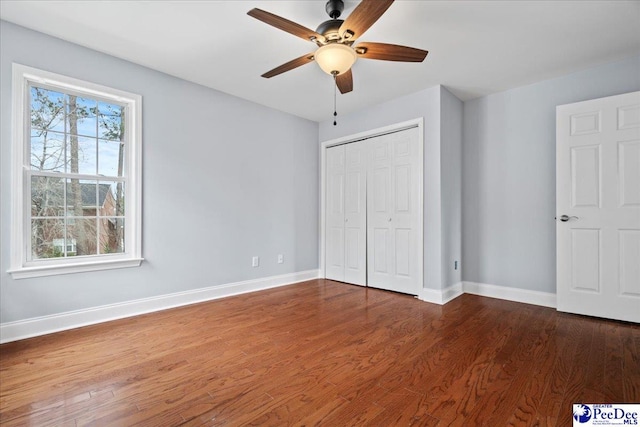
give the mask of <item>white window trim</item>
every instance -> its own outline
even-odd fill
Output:
[[[12,69],[12,112],[13,116],[12,131],[11,214],[11,262],[9,272],[16,279],[101,270],[139,266],[143,259],[141,255],[141,188],[142,97],[139,95],[14,63]],[[129,143],[127,154],[129,158],[126,164],[127,190],[125,197],[126,210],[125,217],[126,224],[125,233],[126,248],[124,253],[98,256],[42,260],[27,262],[26,225],[30,211],[25,200],[26,181],[25,162],[28,147],[24,139],[29,122],[27,98],[29,82],[55,86],[67,91],[93,96],[126,104],[128,112],[126,132]]]

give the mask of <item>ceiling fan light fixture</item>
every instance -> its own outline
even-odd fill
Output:
[[[350,69],[357,59],[357,54],[352,48],[346,45],[338,43],[332,43],[319,47],[313,56],[315,56],[315,60],[323,71],[331,75],[338,75],[342,74]]]

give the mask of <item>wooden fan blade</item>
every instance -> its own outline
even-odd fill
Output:
[[[324,37],[316,32],[301,25],[266,11],[255,8],[246,13],[249,15],[265,23],[275,27],[291,34],[312,42],[319,41],[324,41]]]
[[[357,45],[354,49],[360,58],[371,59],[406,62],[421,62],[426,58],[428,51],[423,50],[411,47],[389,44],[368,42],[364,42]]]
[[[291,70],[308,63],[314,61],[314,53],[309,53],[279,66],[263,74],[262,77],[269,78]]]
[[[341,74],[336,77],[336,83],[342,95],[343,94],[353,91],[353,78],[351,69],[350,69],[342,74]]]
[[[339,34],[344,35],[347,31],[353,33],[349,39],[354,40],[359,37],[379,19],[395,0],[362,0],[354,10],[343,23],[339,30]]]

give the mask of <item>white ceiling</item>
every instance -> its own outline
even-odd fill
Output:
[[[360,59],[353,67],[354,92],[338,96],[338,112],[343,114],[442,83],[461,99],[465,100],[569,73],[588,67],[640,53],[640,1],[481,1],[418,1],[398,0],[359,40],[392,43],[422,48],[430,52],[423,63],[400,63]],[[333,111],[333,79],[322,72],[316,64],[309,64],[270,79],[260,78],[261,74],[283,63],[313,51],[315,45],[249,17],[245,13],[256,6],[313,29],[328,17],[324,10],[325,1],[183,1],[32,1],[0,0],[0,18],[48,34],[261,104],[315,121],[331,119]],[[359,2],[348,0],[342,18],[347,16]]]

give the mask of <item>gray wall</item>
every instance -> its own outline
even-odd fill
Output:
[[[443,288],[451,286],[461,282],[462,278],[461,260],[462,254],[461,218],[462,214],[462,198],[461,194],[462,178],[462,137],[463,103],[446,89],[442,87],[440,104],[441,112],[441,194],[442,204],[441,208],[442,216],[442,280]],[[458,269],[455,269],[454,261],[458,261]]]
[[[377,105],[346,116],[338,116],[338,125],[333,127],[333,120],[321,122],[319,130],[320,140],[322,142],[397,123],[422,117],[424,121],[424,287],[439,290],[444,287],[442,265],[443,267],[442,241],[451,237],[443,234],[450,231],[442,228],[442,216],[441,143],[441,98],[453,96],[440,86],[430,88]],[[445,115],[454,116],[461,113],[461,104],[456,108],[447,100]]]
[[[465,102],[463,134],[463,280],[554,293],[556,264],[555,259],[555,107],[559,105],[640,90],[640,56],[627,59],[523,87]]]
[[[0,190],[0,323],[257,278],[318,268],[318,124],[273,110],[5,22],[0,22],[0,123]],[[23,64],[140,94],[143,98],[143,255],[146,260],[136,268],[18,280],[14,280],[6,272],[9,267],[11,107],[11,62]],[[260,268],[251,268],[252,255],[261,256]],[[279,253],[285,254],[285,264],[277,265],[276,259]]]

